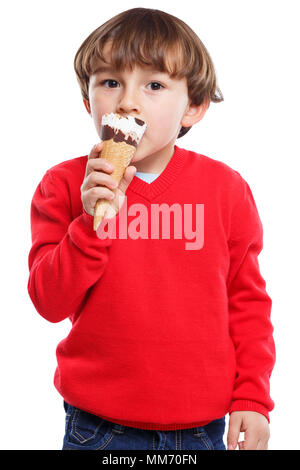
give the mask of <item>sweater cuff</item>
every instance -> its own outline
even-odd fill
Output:
[[[80,249],[85,252],[89,249],[96,249],[95,256],[98,257],[99,255],[98,248],[110,247],[112,243],[112,239],[108,236],[108,237],[102,239],[98,237],[97,232],[93,228],[93,222],[94,218],[83,210],[80,216],[73,220],[69,226],[68,231],[71,239],[74,244]]]
[[[81,216],[81,219],[85,227],[85,228],[89,230],[90,233],[91,229],[96,236],[96,232],[93,229],[93,225],[94,217],[87,213],[83,208]]]
[[[234,411],[252,411],[257,412],[264,415],[267,419],[270,424],[269,413],[266,407],[254,401],[246,400],[236,400],[232,402],[232,403],[229,410],[229,414],[230,414]]]

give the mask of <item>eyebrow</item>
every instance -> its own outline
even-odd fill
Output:
[[[117,71],[114,67],[102,65],[98,67],[93,72],[93,74],[102,73],[109,73],[107,72],[117,73]],[[150,73],[158,73],[166,75],[168,75],[167,72],[162,71],[153,68],[153,69],[144,70],[147,72]]]

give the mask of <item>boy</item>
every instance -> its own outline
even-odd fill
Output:
[[[74,65],[86,109],[93,120],[100,137],[102,115],[113,112],[141,119],[147,123],[147,129],[117,189],[110,175],[113,169],[99,155],[103,143],[95,145],[88,156],[73,159],[54,166],[46,172],[33,197],[31,214],[32,246],[29,256],[29,294],[38,312],[49,321],[57,322],[69,317],[72,323],[70,334],[57,346],[58,366],[55,375],[55,386],[63,397],[66,413],[65,449],[223,449],[224,415],[230,413],[227,449],[267,449],[269,436],[269,413],[274,405],[269,394],[269,379],[276,359],[270,319],[271,302],[260,274],[257,257],[262,248],[262,227],[250,188],[240,174],[221,162],[174,145],[175,141],[203,118],[211,101],[222,101],[212,61],[205,47],[193,31],[181,20],[159,10],[135,8],[121,13],[98,28],[86,39],[76,54]],[[95,233],[93,229],[93,216],[96,200],[105,198],[111,201],[111,211]],[[245,432],[245,442],[238,442],[240,432]]]

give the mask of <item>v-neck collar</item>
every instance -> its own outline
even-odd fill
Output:
[[[181,170],[183,166],[185,158],[185,150],[174,145],[174,152],[169,162],[163,171],[152,183],[148,183],[139,178],[135,176],[129,186],[128,189],[142,196],[146,199],[150,201],[152,200],[170,186],[177,177]]]

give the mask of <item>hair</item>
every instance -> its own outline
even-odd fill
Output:
[[[135,65],[152,65],[159,70],[168,73],[171,78],[180,79],[186,77],[189,97],[192,104],[199,105],[205,101],[217,103],[223,101],[223,96],[217,85],[216,74],[212,60],[207,50],[202,42],[192,29],[180,19],[165,12],[156,9],[140,8],[133,8],[116,15],[95,30],[87,37],[78,50],[75,56],[74,65],[76,75],[81,91],[82,97],[89,102],[89,79],[96,67],[99,60],[106,62],[102,52],[106,42],[111,41],[111,64],[118,72],[128,68],[132,70]],[[178,138],[186,134],[192,127],[181,127]]]

